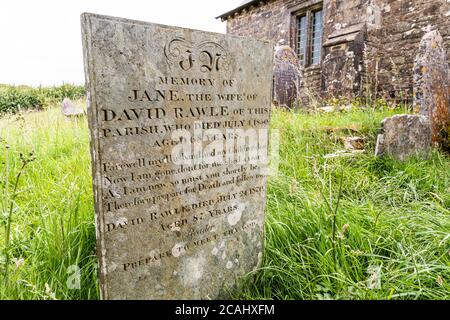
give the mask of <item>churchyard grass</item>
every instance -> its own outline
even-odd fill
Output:
[[[435,150],[427,160],[411,159],[403,163],[388,158],[380,159],[373,156],[377,132],[381,119],[406,110],[370,109],[307,116],[274,109],[271,127],[280,131],[280,163],[278,175],[270,177],[268,186],[265,252],[261,268],[246,277],[234,293],[234,298],[255,299],[450,299],[450,158]],[[95,231],[87,119],[67,120],[56,106],[42,112],[32,112],[0,119],[0,173],[0,250],[0,299],[99,299],[95,251]],[[323,156],[343,149],[340,136],[360,135],[366,139],[366,152],[349,157],[327,158]],[[21,165],[19,153],[28,155],[33,150],[36,158],[27,165],[20,179],[16,197],[10,196]],[[6,232],[11,200],[13,207],[8,241]],[[8,279],[4,279],[6,256],[9,256]]]
[[[89,141],[86,119],[65,120],[57,107],[47,111],[29,113],[21,117],[14,116],[6,120],[0,120],[0,135],[9,143],[9,179],[11,185],[20,164],[19,153],[28,153],[33,150],[37,159],[27,167],[22,177],[12,219],[10,252],[11,260],[8,283],[0,285],[0,298],[23,299],[94,299],[98,297],[94,252],[95,244],[95,228],[93,224],[93,203],[90,168]],[[66,285],[70,276],[77,272],[68,273],[70,266],[80,267],[81,281],[80,291],[76,288],[72,290]],[[6,150],[2,144],[0,156],[2,181],[4,179]],[[4,230],[5,216],[2,220],[0,247],[4,248]],[[10,199],[2,197],[0,208],[4,208]],[[70,287],[77,287],[76,283],[69,281]],[[5,187],[3,182],[2,191]]]

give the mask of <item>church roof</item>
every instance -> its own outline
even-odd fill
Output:
[[[215,18],[218,19],[225,19],[244,9],[261,1],[262,0],[245,0],[236,8],[217,17]]]

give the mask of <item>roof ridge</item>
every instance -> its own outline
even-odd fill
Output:
[[[258,0],[244,0],[239,6],[234,9],[216,17],[216,19],[225,19],[232,15],[233,15],[246,8],[259,2],[264,2],[266,1]]]

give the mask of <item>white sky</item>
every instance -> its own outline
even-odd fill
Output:
[[[243,0],[0,0],[0,83],[6,84],[47,85],[58,85],[64,82],[69,83],[84,84],[84,78],[81,38],[80,13],[88,12],[197,29],[225,33],[226,24],[214,18],[238,6]]]

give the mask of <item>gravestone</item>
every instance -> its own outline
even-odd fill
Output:
[[[450,129],[450,73],[446,51],[443,39],[437,30],[426,33],[422,38],[415,62],[414,71],[414,100],[416,108],[423,115],[430,119],[432,127],[432,141],[437,145],[450,147],[449,137]]]
[[[387,118],[382,121],[380,134],[378,136],[375,152],[376,156],[389,156],[402,161],[411,156],[426,156],[431,148],[431,123],[427,117],[420,115],[408,115],[396,115],[390,118]]]
[[[91,147],[101,294],[103,299],[210,299],[226,297],[238,278],[255,269],[262,259],[267,167],[267,151],[273,69],[273,46],[268,42],[90,14],[82,14],[83,41],[89,106],[88,115],[91,137]]]
[[[74,104],[69,98],[66,98],[62,101],[61,106],[61,111],[65,117],[76,117],[84,115],[84,110]]]
[[[299,99],[299,97],[302,74],[296,53],[294,51],[291,47],[284,45],[282,41],[275,47],[274,84],[274,102],[278,105],[293,108]]]

